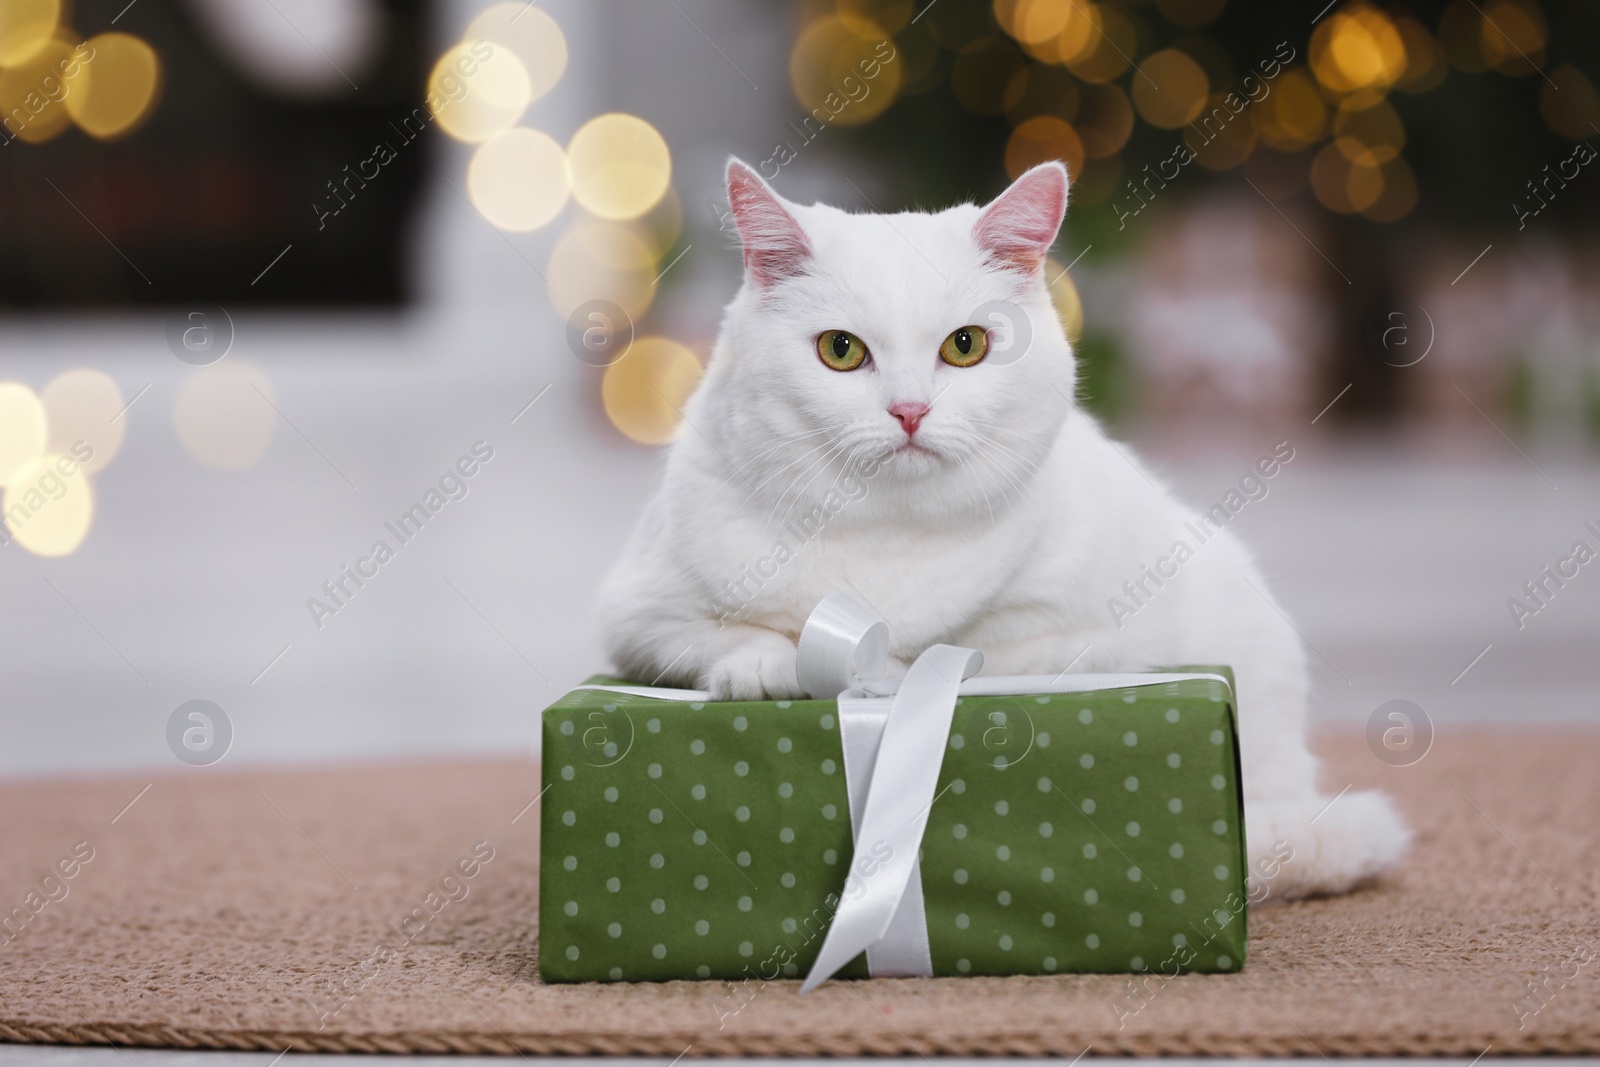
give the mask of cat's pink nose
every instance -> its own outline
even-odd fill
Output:
[[[901,402],[890,405],[888,409],[889,413],[899,420],[908,437],[915,433],[922,419],[927,413],[929,409],[928,404],[912,402]]]

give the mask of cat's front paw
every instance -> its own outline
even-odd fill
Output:
[[[756,635],[712,664],[703,685],[715,700],[756,700],[789,699],[804,696],[798,685],[795,665],[796,645],[780,634],[768,632]]]

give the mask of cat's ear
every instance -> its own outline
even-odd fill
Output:
[[[745,267],[751,279],[762,288],[802,272],[811,255],[810,242],[801,226],[779,198],[756,172],[737,158],[731,158],[726,171],[727,191],[732,214],[742,243]]]
[[[984,209],[973,230],[973,236],[981,248],[1001,267],[1031,273],[1042,265],[1057,235],[1065,214],[1068,189],[1068,173],[1060,162],[1049,162],[1034,167],[1022,175],[999,197]]]

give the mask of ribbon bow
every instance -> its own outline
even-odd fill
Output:
[[[818,956],[800,991],[809,993],[865,949],[872,975],[932,976],[918,857],[961,683],[981,670],[983,657],[980,651],[943,644],[930,646],[917,659],[897,688],[867,679],[881,679],[887,667],[888,631],[886,621],[844,594],[833,594],[819,603],[800,633],[796,664],[799,683],[814,699],[837,698],[847,787],[855,846],[842,896]],[[881,695],[886,688],[895,694],[886,719],[860,706],[863,699]]]

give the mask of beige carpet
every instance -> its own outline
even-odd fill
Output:
[[[551,987],[536,979],[537,787],[533,765],[510,761],[344,766],[292,771],[213,768],[159,776],[0,785],[0,910],[39,908],[0,948],[0,1038],[16,1041],[249,1049],[706,1055],[1141,1053],[1254,1055],[1600,1053],[1600,877],[1596,825],[1600,817],[1600,734],[1471,733],[1448,728],[1418,766],[1385,767],[1353,736],[1326,739],[1329,787],[1378,785],[1393,791],[1419,829],[1419,846],[1399,876],[1351,896],[1257,910],[1249,963],[1242,975],[1184,977],[1135,999],[1124,976],[836,982],[801,1000],[792,981],[772,982],[743,1003],[715,983]],[[495,851],[432,917],[425,905],[445,869],[482,840]],[[39,883],[64,858],[72,879]]]

